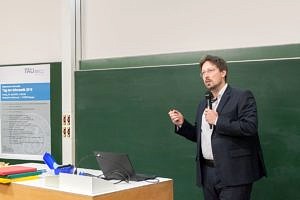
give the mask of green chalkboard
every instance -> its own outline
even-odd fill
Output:
[[[174,194],[175,200],[191,200],[202,199],[202,191],[195,186],[195,144],[188,141],[174,133],[174,128],[169,120],[167,113],[170,109],[175,107],[184,113],[186,118],[190,121],[194,121],[197,106],[199,101],[204,95],[205,90],[200,79],[198,65],[193,64],[181,66],[173,65],[159,67],[131,68],[103,70],[79,71],[75,72],[76,152],[76,162],[82,167],[98,168],[94,157],[86,158],[95,150],[121,152],[128,153],[135,167],[138,172],[154,174],[164,177],[171,177],[174,181]],[[300,125],[299,121],[300,111],[299,107],[300,89],[300,59],[279,60],[267,60],[236,62],[229,63],[229,83],[235,87],[251,89],[256,97],[258,108],[260,136],[268,173],[268,177],[256,183],[251,197],[256,200],[273,199],[300,199],[298,191],[300,180]]]

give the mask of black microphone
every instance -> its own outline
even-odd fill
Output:
[[[205,94],[205,96],[207,104],[207,108],[212,109],[212,102],[213,94],[209,91],[208,90]],[[212,129],[213,125],[212,124],[208,124],[210,125],[210,129]]]

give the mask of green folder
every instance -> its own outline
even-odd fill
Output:
[[[7,175],[5,178],[7,178],[12,179],[25,177],[30,176],[34,176],[42,174],[42,173],[46,171],[44,170],[39,170],[32,172],[28,172],[16,174]]]

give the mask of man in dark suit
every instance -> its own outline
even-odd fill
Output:
[[[198,106],[195,124],[189,123],[179,111],[174,109],[168,113],[172,122],[175,124],[175,132],[180,135],[185,137],[190,140],[197,143],[196,161],[197,181],[197,185],[203,187],[204,196],[206,200],[246,200],[250,199],[253,182],[266,175],[266,173],[258,133],[258,128],[257,111],[255,99],[252,93],[248,90],[245,91],[230,87],[227,82],[228,68],[226,62],[221,58],[215,56],[207,55],[200,62],[200,74],[203,80],[205,87],[208,89],[207,98],[202,100]]]

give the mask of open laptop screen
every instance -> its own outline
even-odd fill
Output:
[[[156,178],[156,175],[136,174],[128,155],[123,153],[102,152],[96,151],[94,153],[96,157],[98,163],[105,177],[105,179],[111,180],[111,179],[128,181],[132,180],[133,181],[142,181]]]
[[[127,154],[120,153],[104,152],[94,152],[95,155],[98,163],[106,179],[126,180],[128,179],[135,174],[131,163],[129,159]]]

